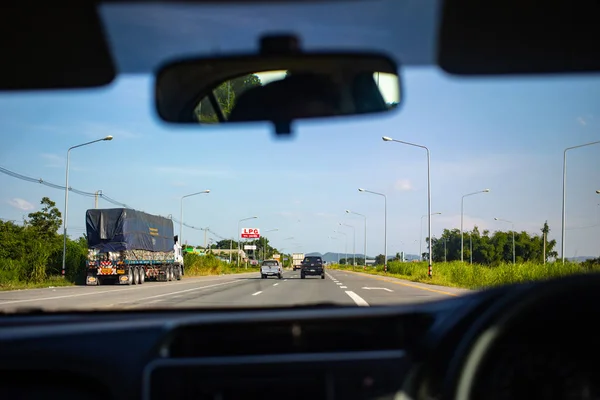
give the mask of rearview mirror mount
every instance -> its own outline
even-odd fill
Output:
[[[273,124],[276,134],[290,134],[292,122],[299,119],[325,118],[386,112],[398,108],[401,92],[396,63],[388,57],[377,53],[359,53],[305,52],[300,49],[299,42],[294,36],[269,36],[261,38],[260,53],[212,58],[188,59],[170,63],[160,68],[156,80],[156,109],[161,119],[169,123],[198,124],[204,125],[211,124],[266,121]]]

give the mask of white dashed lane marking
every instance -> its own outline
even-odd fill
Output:
[[[262,293],[262,291],[259,291],[251,295],[254,296],[258,295]]]

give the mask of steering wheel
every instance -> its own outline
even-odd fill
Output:
[[[544,398],[587,398],[576,391],[571,383],[569,395],[564,395],[565,386],[568,378],[561,374],[549,373],[545,369],[550,362],[544,359],[545,351],[551,351],[569,341],[571,346],[565,349],[567,354],[577,347],[580,358],[571,357],[575,364],[585,359],[595,357],[591,354],[598,351],[597,345],[591,345],[581,336],[585,332],[592,342],[596,338],[592,332],[595,322],[593,316],[598,313],[597,305],[600,298],[600,274],[582,274],[544,282],[538,282],[510,292],[480,316],[463,337],[449,365],[442,391],[442,399],[473,400],[487,397],[483,392],[476,390],[494,369],[494,365],[509,348],[517,347],[513,351],[514,366],[525,363],[525,356],[518,351],[526,352],[529,347],[543,350],[535,354],[542,356],[535,367],[544,371],[537,371],[537,378],[545,373],[543,385],[533,379],[528,382],[523,382],[528,376],[522,377],[513,372],[512,378],[506,378],[503,383],[507,388],[512,384],[512,392],[507,389],[506,394],[494,398],[515,398],[513,393],[520,393],[515,387],[520,384],[519,389],[526,388],[517,397],[527,398],[527,386],[533,386],[528,390]],[[537,338],[538,328],[540,332],[547,332],[546,337]],[[574,336],[564,337],[563,332]],[[558,335],[560,340],[552,340]],[[511,369],[502,365],[501,369]],[[585,371],[586,367],[576,371]],[[590,376],[591,380],[598,378]]]

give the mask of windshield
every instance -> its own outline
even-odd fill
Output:
[[[356,306],[423,302],[451,298],[488,287],[598,270],[599,265],[600,203],[600,75],[582,75],[456,78],[431,65],[435,57],[436,3],[387,0],[378,8],[359,1],[346,4],[240,5],[103,5],[100,12],[120,75],[110,86],[92,89],[0,93],[0,266],[1,310],[37,307],[47,310],[152,308],[281,307],[327,303]],[[154,69],[163,62],[187,55],[212,55],[255,50],[260,33],[291,27],[299,32],[308,48],[373,49],[387,53],[399,62],[403,94],[399,108],[384,114],[296,122],[292,139],[277,140],[268,124],[171,125],[159,121],[154,108]],[[197,118],[216,122],[211,103],[198,98]],[[258,71],[242,81],[260,85],[282,78]],[[235,97],[235,87],[218,98],[224,110]],[[267,271],[262,274],[260,266],[282,265],[282,274]],[[327,268],[303,268],[302,263],[323,262]]]

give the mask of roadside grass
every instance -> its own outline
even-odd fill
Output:
[[[57,287],[64,286],[71,286],[76,285],[71,280],[64,279],[60,276],[52,276],[37,282],[30,282],[13,279],[9,280],[4,280],[0,281],[0,291],[17,290],[39,288]]]
[[[328,268],[368,273],[375,275],[390,276],[411,281],[451,287],[456,287],[470,289],[480,289],[507,284],[534,281],[582,273],[599,272],[600,267],[587,268],[580,264],[567,262],[563,266],[562,262],[553,262],[544,264],[530,262],[513,264],[506,263],[495,266],[489,266],[465,263],[459,261],[434,263],[432,267],[432,278],[428,277],[428,262],[405,262],[393,261],[388,263],[388,273],[383,272],[383,266],[369,267],[365,269],[361,266],[354,267],[347,265],[332,265]]]
[[[261,269],[257,266],[252,266],[248,265],[248,267],[242,264],[239,268],[236,266],[220,260],[216,257],[209,255],[202,256],[194,254],[186,254],[184,259],[185,273],[184,277],[218,275],[235,274],[239,273],[256,272],[258,273]]]

